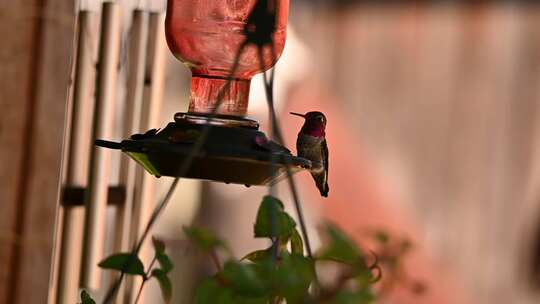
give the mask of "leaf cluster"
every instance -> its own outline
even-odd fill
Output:
[[[241,259],[234,258],[226,243],[207,229],[195,227],[184,227],[184,234],[193,244],[212,259],[217,269],[216,273],[200,282],[195,292],[194,304],[276,304],[283,303],[364,304],[373,303],[385,288],[383,283],[376,294],[374,286],[382,276],[383,268],[390,276],[401,277],[400,259],[410,249],[410,243],[406,241],[399,242],[397,247],[385,232],[377,232],[374,237],[379,245],[380,255],[370,254],[376,258],[369,258],[360,247],[335,225],[327,224],[324,229],[326,240],[323,247],[313,256],[305,256],[304,251],[304,242],[298,230],[297,223],[285,210],[283,203],[275,197],[265,196],[260,205],[253,228],[254,237],[268,239],[270,246],[247,254]],[[169,304],[172,296],[172,285],[168,275],[173,268],[173,264],[166,253],[165,243],[153,237],[152,241],[155,253],[153,260],[146,271],[142,261],[136,256],[129,253],[119,253],[110,256],[99,263],[99,267],[120,272],[127,275],[140,276],[143,280],[140,291],[148,280],[155,279],[159,283],[164,301]],[[81,304],[96,304],[86,291],[81,291]],[[321,280],[327,276],[327,267],[333,267],[336,274],[331,280]],[[223,251],[229,256],[222,265],[218,258],[218,251]],[[368,264],[367,260],[375,260]]]
[[[139,257],[130,253],[122,253],[114,254],[106,258],[97,265],[102,268],[121,272],[127,275],[140,276],[143,280],[141,291],[145,283],[151,279],[156,279],[159,284],[163,298],[166,303],[170,303],[172,296],[172,284],[168,275],[170,271],[175,267],[166,252],[166,247],[163,241],[156,238],[152,238],[152,242],[154,249],[154,258],[147,271]],[[81,296],[82,304],[90,304],[94,303],[86,291],[82,291]],[[153,266],[157,260],[159,267]]]
[[[383,296],[390,294],[393,289],[398,285],[416,295],[421,295],[426,292],[427,286],[420,280],[410,277],[405,267],[404,262],[405,258],[412,249],[412,244],[409,239],[397,237],[386,232],[379,230],[374,233],[374,237],[378,254],[379,263],[385,274],[385,280],[379,289],[379,294]]]
[[[238,303],[242,304],[307,303],[333,303],[337,304],[356,303],[360,304],[371,303],[374,299],[372,288],[380,275],[373,275],[374,266],[367,265],[363,254],[356,244],[335,226],[329,225],[325,229],[329,239],[328,244],[314,257],[304,256],[304,244],[294,219],[285,211],[283,203],[275,197],[265,196],[260,204],[253,230],[255,238],[267,238],[270,242],[270,247],[249,253],[240,260],[231,257],[222,265],[216,265],[218,270],[214,275],[202,281],[195,292],[195,304],[227,304]],[[207,230],[192,227],[185,229],[186,235],[196,246],[211,256],[215,254],[215,250],[226,247],[225,243]],[[318,265],[324,263],[339,264],[343,270],[337,282],[328,287],[320,284],[317,272]]]

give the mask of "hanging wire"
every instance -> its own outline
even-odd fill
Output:
[[[283,145],[284,143],[280,125],[276,115],[273,92],[274,78],[274,70],[273,68],[268,78],[266,70],[263,74],[263,78],[271,122],[270,123],[272,131],[272,135],[275,137],[277,144]],[[313,258],[309,237],[308,235],[302,208],[299,197],[298,190],[290,169],[290,163],[288,159],[284,158],[286,162],[286,172],[289,185],[293,198],[298,219],[300,223],[301,232],[306,246],[306,251],[309,257]],[[273,44],[271,44],[271,52],[273,60],[276,58],[275,49]],[[262,48],[259,48],[259,59],[261,62],[261,66],[263,63],[263,55]]]
[[[266,73],[264,63],[263,47],[269,46],[271,51],[271,62],[276,62],[277,56],[275,51],[273,37],[277,27],[277,19],[278,3],[274,0],[260,0],[256,2],[254,7],[248,18],[244,31],[249,41],[258,47],[258,52],[260,67],[263,74],[264,85],[269,111],[269,117],[271,140],[277,137],[277,143],[283,146],[283,140],[277,120],[275,110],[273,92],[274,76],[275,70],[272,69],[269,81]],[[285,158],[287,175],[292,190],[296,208],[308,256],[312,257],[311,248],[296,189],[289,166],[291,165],[289,159]],[[274,233],[277,226],[277,214],[270,212],[271,228]],[[276,164],[278,155],[274,150],[271,150],[271,170]],[[273,254],[276,258],[279,254],[279,250],[276,245],[276,239],[274,239],[274,249]],[[272,184],[269,192],[273,193]],[[272,177],[274,172],[272,171]]]
[[[275,70],[271,71],[270,79],[268,79],[267,73],[264,68],[264,61],[263,46],[270,46],[271,58],[272,62],[276,62],[277,56],[273,40],[277,25],[277,15],[278,5],[277,0],[258,0],[247,20],[247,24],[244,31],[248,38],[248,40],[257,45],[259,60],[263,74],[264,84],[269,111],[272,137],[277,138],[277,143],[283,146],[284,142],[283,138],[275,110],[273,93],[274,77]],[[286,165],[285,167],[296,210],[297,215],[300,222],[301,229],[308,256],[312,259],[312,254],[311,247],[305,223],[297,189],[290,167],[290,159],[284,158]],[[272,158],[272,162],[276,161]]]
[[[240,63],[240,58],[245,48],[250,44],[254,44],[258,49],[260,62],[263,66],[263,59],[262,46],[269,44],[271,48],[272,62],[277,58],[273,43],[272,36],[275,30],[276,12],[277,7],[275,5],[270,19],[263,17],[268,17],[268,11],[262,15],[258,8],[267,8],[268,0],[259,0],[256,4],[248,19],[248,26],[250,21],[255,24],[255,29],[263,29],[262,38],[259,32],[251,36],[248,32],[247,25],[245,30],[248,35],[247,39],[239,48],[236,55],[230,72],[226,82],[219,92],[215,106],[208,118],[208,122],[205,124],[199,137],[188,155],[177,172],[177,176],[184,176],[190,168],[194,159],[200,152],[208,136],[211,129],[210,121],[215,118],[224,98],[225,93],[229,90],[231,83],[238,68]],[[159,216],[168,204],[178,184],[180,178],[175,178],[163,200],[157,205],[152,214],[139,241],[131,252],[131,257],[126,263],[124,269],[127,269],[135,260],[144,242]],[[274,70],[272,70],[269,80],[266,71],[263,74],[266,97],[268,103],[271,128],[271,136],[276,138],[279,144],[283,145],[283,139],[275,111],[273,94]],[[294,202],[308,256],[312,259],[312,252],[296,185],[290,169],[290,161],[285,157],[287,177]],[[107,292],[105,298],[104,303],[110,303],[114,299],[117,292],[125,275],[123,270],[120,276]],[[277,214],[271,213],[271,222],[273,227],[277,227]],[[274,157],[275,152],[271,151],[271,168],[278,161]],[[267,31],[269,27],[268,22],[270,22],[271,31]]]

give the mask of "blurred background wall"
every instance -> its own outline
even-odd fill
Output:
[[[538,112],[540,73],[539,40],[539,10],[538,6],[516,3],[491,2],[483,5],[349,5],[333,10],[326,7],[310,13],[298,8],[298,29],[306,39],[316,59],[313,65],[325,86],[341,109],[345,109],[339,119],[347,122],[350,139],[360,142],[371,166],[380,178],[385,191],[390,191],[395,205],[387,205],[388,211],[405,210],[409,219],[417,229],[418,242],[425,245],[437,263],[452,271],[464,285],[475,303],[536,303],[538,299],[538,281],[532,280],[537,251],[539,217],[538,186]]]
[[[538,131],[540,91],[540,6],[523,2],[485,2],[481,5],[441,3],[376,4],[370,1],[293,1],[291,10],[289,37],[284,55],[277,67],[277,92],[280,111],[288,145],[292,151],[300,122],[286,115],[289,110],[300,112],[322,110],[328,115],[328,138],[330,149],[330,199],[320,200],[308,174],[297,175],[314,242],[320,244],[316,233],[319,222],[333,220],[361,242],[369,229],[385,229],[410,238],[416,247],[407,264],[407,273],[425,282],[428,291],[420,297],[399,289],[382,301],[391,303],[538,303],[540,296],[540,173]],[[37,21],[57,23],[78,7],[97,10],[101,1],[92,0],[67,8],[67,15],[58,7],[45,11],[34,11],[36,3],[0,5],[1,33],[9,42],[1,50],[0,70],[7,81],[0,89],[3,117],[0,122],[1,210],[0,266],[10,269],[0,275],[0,303],[13,285],[13,278],[29,277],[16,264],[40,274],[31,287],[44,295],[51,262],[53,228],[39,231],[46,245],[27,252],[40,255],[26,257],[13,264],[13,253],[24,234],[20,227],[53,227],[56,208],[57,180],[42,175],[57,176],[64,112],[65,91],[68,86],[68,77],[54,79],[50,77],[60,66],[67,70],[74,27],[63,24],[63,44],[37,31]],[[175,257],[175,303],[185,303],[190,297],[194,282],[204,264],[195,252],[186,249],[180,227],[196,222],[213,228],[231,243],[236,255],[262,244],[249,241],[257,203],[267,190],[189,181],[181,186],[155,233],[165,238]],[[171,120],[174,112],[186,110],[190,78],[187,70],[169,54],[161,126]],[[254,81],[249,114],[265,123],[266,109],[259,79]],[[126,30],[129,26],[131,8],[140,6],[163,11],[163,1],[123,1],[123,5]],[[34,85],[41,88],[39,92],[58,92],[53,99],[37,102]],[[57,60],[47,59],[38,66],[32,61],[49,53],[35,50],[50,50]],[[21,204],[25,192],[38,194],[43,199]],[[159,298],[159,291],[151,285],[146,302]],[[157,187],[164,190],[171,180],[161,179]],[[278,195],[289,202],[285,186]],[[41,105],[44,112],[35,112],[33,104]],[[13,28],[17,28],[19,35],[12,35]]]
[[[457,276],[474,303],[536,303],[538,299],[538,281],[533,280],[538,238],[539,213],[538,190],[538,115],[540,74],[538,6],[516,3],[490,2],[483,5],[418,4],[402,5],[347,5],[331,8],[327,5],[313,11],[298,8],[294,21],[317,61],[312,65],[343,116],[338,120],[346,122],[351,135],[342,135],[360,143],[367,161],[380,179],[383,192],[390,192],[391,202],[385,205],[389,213],[398,212],[416,227],[417,242],[424,245],[437,264],[449,269]],[[360,173],[349,170],[350,176]],[[344,146],[333,149],[348,149]]]
[[[416,228],[420,243],[425,244],[436,262],[453,271],[476,303],[534,303],[538,301],[537,283],[531,280],[536,250],[539,205],[538,198],[538,111],[540,74],[538,6],[495,2],[487,5],[431,5],[379,6],[375,5],[349,6],[329,12],[323,9],[306,18],[305,33],[314,33],[311,43],[324,84],[345,111],[339,119],[347,121],[351,136],[361,143],[373,168],[381,178],[383,187],[390,191],[398,208],[405,210]]]

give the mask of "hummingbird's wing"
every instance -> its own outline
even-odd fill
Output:
[[[324,139],[321,144],[321,149],[322,157],[324,164],[324,190],[320,192],[322,192],[323,196],[327,197],[329,190],[328,182],[329,164],[329,153],[326,139]]]
[[[291,151],[285,147],[271,140],[268,142],[268,146],[270,150],[271,151],[276,152],[287,153],[285,154],[291,153]]]
[[[257,135],[255,138],[255,142],[256,146],[262,149],[270,152],[279,153],[283,153],[287,154],[291,153],[291,151],[285,147],[271,140],[268,140],[265,136],[261,136]]]

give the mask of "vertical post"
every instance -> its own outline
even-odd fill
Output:
[[[69,155],[67,160],[66,187],[77,186],[85,187],[87,183],[88,166],[93,105],[92,99],[93,85],[95,78],[95,56],[94,47],[98,44],[94,32],[95,13],[83,10],[79,14],[79,39],[78,43],[71,123],[69,146]],[[62,207],[63,221],[61,236],[59,268],[59,280],[57,293],[58,297],[57,303],[71,304],[77,297],[77,293],[82,250],[82,243],[84,212],[84,207],[68,206],[70,207]]]
[[[164,90],[165,70],[166,46],[164,27],[164,14],[160,13],[151,13],[149,27],[148,52],[147,58],[144,87],[144,93],[140,128],[141,132],[153,128],[159,125],[160,116]],[[134,208],[131,233],[131,244],[135,244],[141,236],[153,210],[156,198],[156,191],[155,178],[146,172],[141,167],[137,167],[136,172],[135,193],[133,207]],[[133,287],[138,286],[141,281],[137,279],[138,284],[134,284],[134,280],[129,278],[126,292],[129,300],[129,298],[133,299],[135,291]],[[149,255],[148,246],[143,246],[140,255],[144,262],[150,259]]]
[[[86,208],[81,273],[81,287],[95,289],[100,287],[100,271],[97,265],[103,257],[103,251],[105,235],[107,199],[108,192],[110,159],[110,151],[93,146],[91,151],[87,190],[85,194],[85,204]],[[102,9],[101,36],[98,67],[97,86],[97,96],[94,114],[92,140],[99,138],[110,138],[112,134],[112,126],[118,73],[120,46],[120,27],[121,23],[120,8],[117,3],[105,2]]]
[[[141,112],[143,100],[145,69],[147,54],[149,12],[138,9],[133,12],[133,17],[130,32],[131,40],[129,46],[127,93],[124,112],[124,138],[128,138],[133,134],[140,131],[139,128],[141,120]],[[114,252],[124,252],[129,251],[129,236],[132,212],[134,192],[136,163],[126,155],[122,155],[120,166],[120,184],[125,186],[126,194],[124,204],[118,206],[115,222],[115,233]],[[123,303],[123,287],[118,292],[117,303]]]

